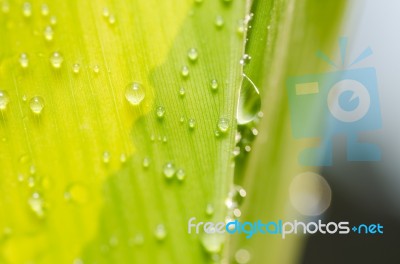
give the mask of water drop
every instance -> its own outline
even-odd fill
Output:
[[[180,96],[183,97],[185,95],[185,91],[184,87],[181,87],[179,91]]]
[[[163,224],[159,224],[155,229],[154,234],[157,240],[159,241],[163,241],[165,238],[167,234],[167,232],[165,226]]]
[[[10,99],[7,91],[1,90],[0,91],[0,111],[6,109]]]
[[[58,52],[53,52],[50,57],[50,62],[53,67],[57,69],[60,68],[63,62],[63,58],[61,54]]]
[[[233,210],[233,215],[238,218],[241,216],[241,210],[237,208]]]
[[[187,76],[188,78],[189,72],[189,68],[187,66],[183,66],[181,70],[181,75],[186,78]]]
[[[216,15],[215,22],[215,26],[218,28],[222,28],[224,24],[224,20],[222,16],[218,15],[217,17]]]
[[[165,164],[163,170],[164,175],[167,179],[171,179],[174,176],[175,172],[175,167],[173,163],[169,162]]]
[[[178,169],[176,173],[176,177],[179,181],[183,181],[184,180],[186,175],[184,170],[182,169]]]
[[[122,164],[125,163],[127,158],[125,153],[121,153],[120,157],[120,161]]]
[[[2,11],[4,14],[9,13],[10,9],[10,5],[9,5],[8,1],[3,1],[2,6]]]
[[[134,82],[129,84],[128,84],[125,91],[125,97],[127,100],[131,105],[139,105],[141,102],[145,97],[145,93],[143,88],[140,83]]]
[[[215,79],[213,79],[212,81],[211,79],[210,86],[213,91],[216,91],[217,90],[219,85],[218,86],[218,81]]]
[[[212,254],[217,254],[221,252],[223,243],[225,239],[223,234],[214,233],[208,234],[206,233],[201,236],[201,242],[203,247],[207,253]]]
[[[251,58],[252,57],[247,54],[244,54],[240,60],[240,64],[244,66],[245,65],[246,65],[250,62]]]
[[[104,9],[103,7],[103,12],[102,13],[103,17],[108,18],[110,15],[109,9],[105,7]]]
[[[188,120],[188,124],[190,129],[194,129],[196,124],[196,123],[195,119],[191,118]]]
[[[110,153],[108,151],[104,151],[102,157],[103,163],[108,164],[110,160]]]
[[[22,68],[27,68],[29,65],[29,59],[27,54],[25,53],[21,53],[19,58],[19,62]]]
[[[235,157],[238,156],[240,153],[240,147],[238,146],[236,146],[233,151],[232,153],[234,157],[235,155]]]
[[[183,116],[181,116],[179,121],[181,122],[179,123],[184,123],[185,119],[185,117]]]
[[[39,193],[35,192],[34,192],[30,198],[28,200],[28,204],[35,215],[40,218],[43,218],[45,214],[44,207],[44,202]]]
[[[218,137],[220,136],[220,132],[217,128],[214,132],[215,137],[219,138]]]
[[[148,168],[150,164],[151,161],[149,157],[145,157],[143,160],[143,163],[142,164],[144,168]]]
[[[225,118],[220,118],[218,122],[218,128],[220,132],[225,133],[228,131],[229,127],[229,119]]]
[[[167,143],[168,139],[167,136],[164,135],[162,139],[163,143]]]
[[[259,132],[258,132],[257,128],[252,128],[251,131],[254,136],[257,136]]]
[[[31,111],[35,114],[41,114],[42,111],[44,107],[45,103],[44,104],[44,99],[40,96],[35,96],[30,100],[29,104]]]
[[[31,165],[29,169],[29,173],[32,175],[36,174],[36,167],[33,165]]]
[[[245,151],[248,152],[252,151],[251,150],[251,146],[247,145],[245,147]]]
[[[214,206],[210,203],[206,205],[206,215],[210,216],[214,214]]]
[[[32,7],[31,3],[27,2],[25,2],[22,7],[22,12],[25,17],[30,17],[32,14]]]
[[[44,36],[47,41],[49,41],[53,40],[54,31],[53,30],[51,26],[47,26],[44,30]]]
[[[241,87],[240,92],[237,109],[237,121],[239,125],[247,124],[255,119],[260,110],[261,106],[261,98],[258,90],[254,83],[245,75],[243,75],[244,77]]]
[[[165,113],[165,108],[162,106],[158,106],[156,109],[156,114],[158,118],[162,119],[164,117]]]
[[[95,65],[93,66],[93,70],[95,73],[99,73],[100,69],[99,65]]]
[[[73,72],[77,74],[78,72],[79,74],[80,68],[80,64],[76,63],[74,65],[73,63],[72,69],[73,67]]]
[[[57,23],[57,17],[55,16],[51,16],[50,19],[50,24],[52,25],[56,25]]]
[[[189,60],[193,62],[197,60],[198,56],[198,52],[196,48],[190,48],[188,51],[187,55],[189,59]]]
[[[47,16],[49,13],[49,9],[48,5],[44,4],[42,4],[41,8],[41,12],[42,16]]]
[[[237,32],[239,35],[243,35],[243,33],[244,33],[246,29],[246,25],[243,19],[240,19],[238,22],[237,28]]]
[[[108,18],[108,21],[110,25],[111,25],[115,24],[116,20],[115,16],[112,14],[110,14]]]
[[[248,250],[244,249],[239,249],[235,254],[235,259],[238,264],[245,264],[249,263],[251,259],[251,255]]]

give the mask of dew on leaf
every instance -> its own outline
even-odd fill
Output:
[[[42,218],[43,218],[45,214],[44,207],[44,202],[42,198],[39,193],[35,192],[34,192],[28,200],[28,204],[30,208],[37,217]]]
[[[170,179],[174,176],[176,170],[174,164],[171,162],[169,162],[165,164],[163,168],[163,173],[165,177],[165,178]]]
[[[56,25],[57,23],[57,17],[55,16],[51,16],[50,19],[50,24],[52,25]]]
[[[50,62],[53,67],[57,69],[60,68],[63,62],[63,60],[64,60],[62,55],[58,52],[53,52],[50,57]]]
[[[176,177],[179,181],[183,181],[184,180],[186,175],[184,170],[182,169],[178,169],[176,172]]]
[[[24,17],[31,17],[32,13],[32,6],[30,2],[25,2],[24,4],[23,2],[22,11]]]
[[[49,13],[49,8],[47,4],[42,4],[41,7],[41,12],[42,16],[47,16]]]
[[[221,133],[226,133],[228,131],[229,127],[229,119],[225,118],[220,118],[218,122],[218,128]]]
[[[76,63],[74,64],[73,64],[72,68],[74,73],[76,73],[76,74],[80,72],[80,64]]]
[[[31,110],[34,114],[41,114],[42,111],[45,105],[44,100],[41,96],[35,96],[33,97],[32,97],[29,103],[29,106]]]
[[[239,125],[247,124],[255,119],[261,108],[261,98],[258,90],[254,83],[245,75],[243,75],[244,77],[240,90],[240,92],[237,109],[237,120]]]
[[[53,39],[54,32],[51,26],[46,26],[46,28],[44,30],[44,36],[47,41],[52,41]]]
[[[139,105],[145,97],[145,93],[143,88],[141,84],[136,82],[135,82],[128,84],[125,91],[125,97],[130,104],[133,105]]]
[[[149,157],[145,157],[143,160],[142,164],[144,168],[148,168],[150,164],[151,161]]]
[[[158,106],[156,109],[156,114],[158,118],[162,119],[164,117],[165,113],[165,108],[162,106]]]
[[[22,68],[27,68],[29,65],[29,59],[27,54],[25,53],[21,53],[19,58],[19,62]]]
[[[167,236],[167,232],[165,226],[162,224],[160,224],[155,228],[154,233],[155,238],[159,241],[163,241],[166,237]]]
[[[218,15],[217,17],[216,15],[215,21],[215,23],[214,21],[216,27],[218,28],[222,28],[224,24],[224,20],[222,16]]]
[[[213,79],[212,81],[211,79],[210,86],[213,91],[216,91],[217,90],[219,85],[217,80],[216,79]]]
[[[189,59],[189,60],[193,62],[197,60],[198,56],[198,52],[196,48],[190,48],[188,51],[187,55]]]
[[[184,96],[186,92],[184,88],[185,87],[181,87],[179,91],[179,94],[182,98]]]
[[[110,156],[111,156],[109,152],[108,151],[104,151],[102,155],[102,160],[104,164],[108,164],[110,161]]]
[[[190,129],[194,129],[196,124],[196,123],[195,119],[191,118],[188,120],[188,124]]]
[[[249,251],[245,249],[239,249],[235,254],[235,259],[238,264],[245,264],[249,263],[251,259],[251,255]]]
[[[206,206],[206,215],[210,216],[214,214],[214,206],[210,203],[209,202]]]
[[[111,14],[110,14],[108,18],[108,21],[110,25],[111,25],[115,24],[116,20],[116,19],[115,15]]]
[[[99,73],[100,69],[99,65],[95,65],[93,66],[93,70],[95,73]]]
[[[10,100],[8,92],[4,90],[0,90],[0,110],[4,110],[6,109],[8,104]]]
[[[189,74],[189,70],[188,65],[187,67],[186,65],[182,67],[181,70],[181,75],[186,78],[186,76],[187,78]]]

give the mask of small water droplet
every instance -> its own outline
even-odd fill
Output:
[[[104,151],[102,157],[103,163],[108,164],[110,161],[110,153],[108,151]]]
[[[211,216],[214,214],[214,206],[210,203],[209,202],[206,206],[206,215]]]
[[[251,259],[251,255],[249,251],[245,249],[239,249],[235,254],[235,259],[238,264],[245,264],[249,263]]]
[[[238,146],[236,146],[233,151],[232,153],[234,157],[235,155],[235,157],[238,156],[240,153],[240,147]]]
[[[210,86],[213,91],[216,91],[217,90],[219,85],[218,86],[218,81],[215,79],[213,79],[212,81],[211,79]]]
[[[45,214],[44,207],[44,202],[42,198],[39,193],[35,192],[34,192],[30,198],[28,200],[28,204],[35,215],[40,218],[43,218]]]
[[[115,15],[111,14],[110,14],[108,18],[108,21],[110,25],[111,25],[115,24],[116,20],[116,19]]]
[[[237,120],[239,125],[247,124],[255,119],[261,108],[261,98],[258,90],[254,83],[245,75],[243,75],[244,77],[240,90],[240,92],[237,109]]]
[[[44,30],[44,36],[47,41],[52,41],[53,39],[54,32],[51,26],[47,26]]]
[[[162,139],[163,143],[167,143],[168,139],[167,136],[164,135]]]
[[[22,174],[18,174],[17,178],[18,182],[23,182],[25,179],[24,175]]]
[[[196,123],[195,119],[191,118],[188,120],[188,124],[190,129],[194,129],[196,124]]]
[[[257,128],[252,128],[251,130],[253,135],[256,136],[257,136],[259,132],[258,132]]]
[[[243,19],[241,19],[238,21],[237,28],[237,32],[239,35],[243,35],[243,33],[244,33],[246,29],[246,25]]]
[[[47,16],[49,13],[49,8],[47,4],[42,4],[41,7],[41,12],[42,16]]]
[[[57,23],[57,17],[55,16],[51,16],[50,19],[50,24],[52,25],[56,25]]]
[[[206,233],[201,236],[201,243],[206,252],[210,254],[218,254],[221,252],[223,243],[224,241],[224,235],[222,234],[214,233],[208,234]]]
[[[27,96],[25,95],[22,96],[22,101],[25,102],[27,101]]]
[[[72,69],[73,67],[73,72],[77,74],[78,73],[80,72],[80,64],[76,63],[74,65],[73,63]]]
[[[186,91],[185,91],[184,87],[181,87],[179,91],[179,94],[182,98],[184,96]]]
[[[178,169],[176,173],[176,177],[179,181],[183,181],[184,180],[186,175],[184,170],[182,169]]]
[[[22,10],[23,16],[26,17],[31,17],[32,13],[32,7],[31,3],[27,2],[25,2],[24,4],[23,2]]]
[[[110,15],[109,9],[106,7],[104,7],[102,13],[103,17],[108,18]]]
[[[148,168],[150,164],[151,161],[149,157],[145,157],[143,160],[143,163],[142,164],[144,168]]]
[[[245,147],[245,151],[248,152],[252,151],[251,150],[251,146],[247,145]]]
[[[214,132],[215,137],[219,138],[218,137],[220,136],[220,132],[217,128]]]
[[[163,169],[163,173],[165,177],[165,178],[170,179],[174,176],[176,170],[174,164],[171,162],[169,162],[165,164]]]
[[[143,88],[140,83],[134,82],[129,84],[128,84],[125,91],[125,97],[130,104],[133,105],[139,105],[145,97],[145,93]]]
[[[32,175],[36,174],[36,167],[33,165],[31,165],[29,169],[29,173]]]
[[[241,210],[237,208],[233,210],[233,215],[237,218],[239,218],[241,215]]]
[[[224,24],[224,20],[222,16],[218,15],[217,17],[216,15],[215,22],[215,26],[218,28],[222,28]]]
[[[21,53],[19,58],[19,62],[22,68],[27,68],[29,65],[29,59],[27,54],[25,53]]]
[[[163,224],[159,224],[155,229],[154,234],[156,238],[158,241],[162,241],[166,238],[167,234],[167,232],[165,226]]]
[[[133,237],[130,239],[129,240],[129,245],[131,245],[140,246],[144,244],[144,238],[143,234],[139,233],[137,234]]]
[[[53,52],[50,57],[50,62],[53,67],[57,69],[60,68],[63,62],[63,58],[61,54],[58,52]]]
[[[189,59],[189,60],[193,62],[197,60],[198,56],[198,52],[196,48],[190,48],[188,51],[187,55]]]
[[[10,9],[10,5],[9,5],[8,1],[3,1],[2,6],[2,11],[4,14],[9,13]]]
[[[179,121],[181,122],[179,123],[184,123],[185,119],[185,117],[183,116],[181,116]]]
[[[251,58],[251,56],[247,54],[244,54],[240,60],[240,64],[244,66],[245,65],[246,65],[250,62]]]
[[[93,70],[95,73],[99,73],[100,69],[99,65],[95,65],[93,66]]]
[[[153,143],[155,140],[155,135],[153,133],[150,137],[150,139]]]
[[[181,71],[181,75],[186,78],[187,76],[188,78],[189,73],[189,69],[186,65],[182,67]]]
[[[165,108],[162,106],[158,106],[156,109],[156,114],[158,118],[162,119],[164,117],[165,113]]]
[[[31,111],[35,114],[41,114],[42,111],[44,107],[45,103],[44,104],[44,99],[40,96],[35,96],[30,100],[29,104]]]
[[[126,159],[126,154],[124,153],[123,152],[120,156],[120,161],[121,163],[125,163],[127,158]]]
[[[228,131],[229,127],[229,119],[225,118],[220,118],[218,122],[218,128],[221,133],[226,133]]]
[[[0,110],[4,110],[6,109],[10,99],[7,91],[3,90],[0,90]]]

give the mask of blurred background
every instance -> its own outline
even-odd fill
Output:
[[[332,221],[348,221],[355,224],[368,223],[381,223],[384,227],[384,234],[380,236],[339,235],[327,236],[320,234],[312,235],[307,237],[302,257],[299,263],[309,264],[332,263],[400,263],[400,256],[398,249],[400,242],[400,142],[400,124],[399,120],[400,110],[400,34],[398,28],[400,24],[400,1],[384,0],[360,0],[351,2],[351,7],[347,15],[347,19],[342,29],[341,36],[348,37],[348,56],[355,59],[364,48],[371,47],[373,54],[358,65],[358,67],[375,67],[378,80],[378,88],[382,121],[382,128],[376,131],[362,133],[361,139],[378,145],[381,151],[381,160],[377,162],[347,162],[346,157],[346,136],[338,136],[334,138],[334,166],[324,167],[320,173],[325,179],[329,185],[331,193],[330,205],[320,218],[327,222]]]

